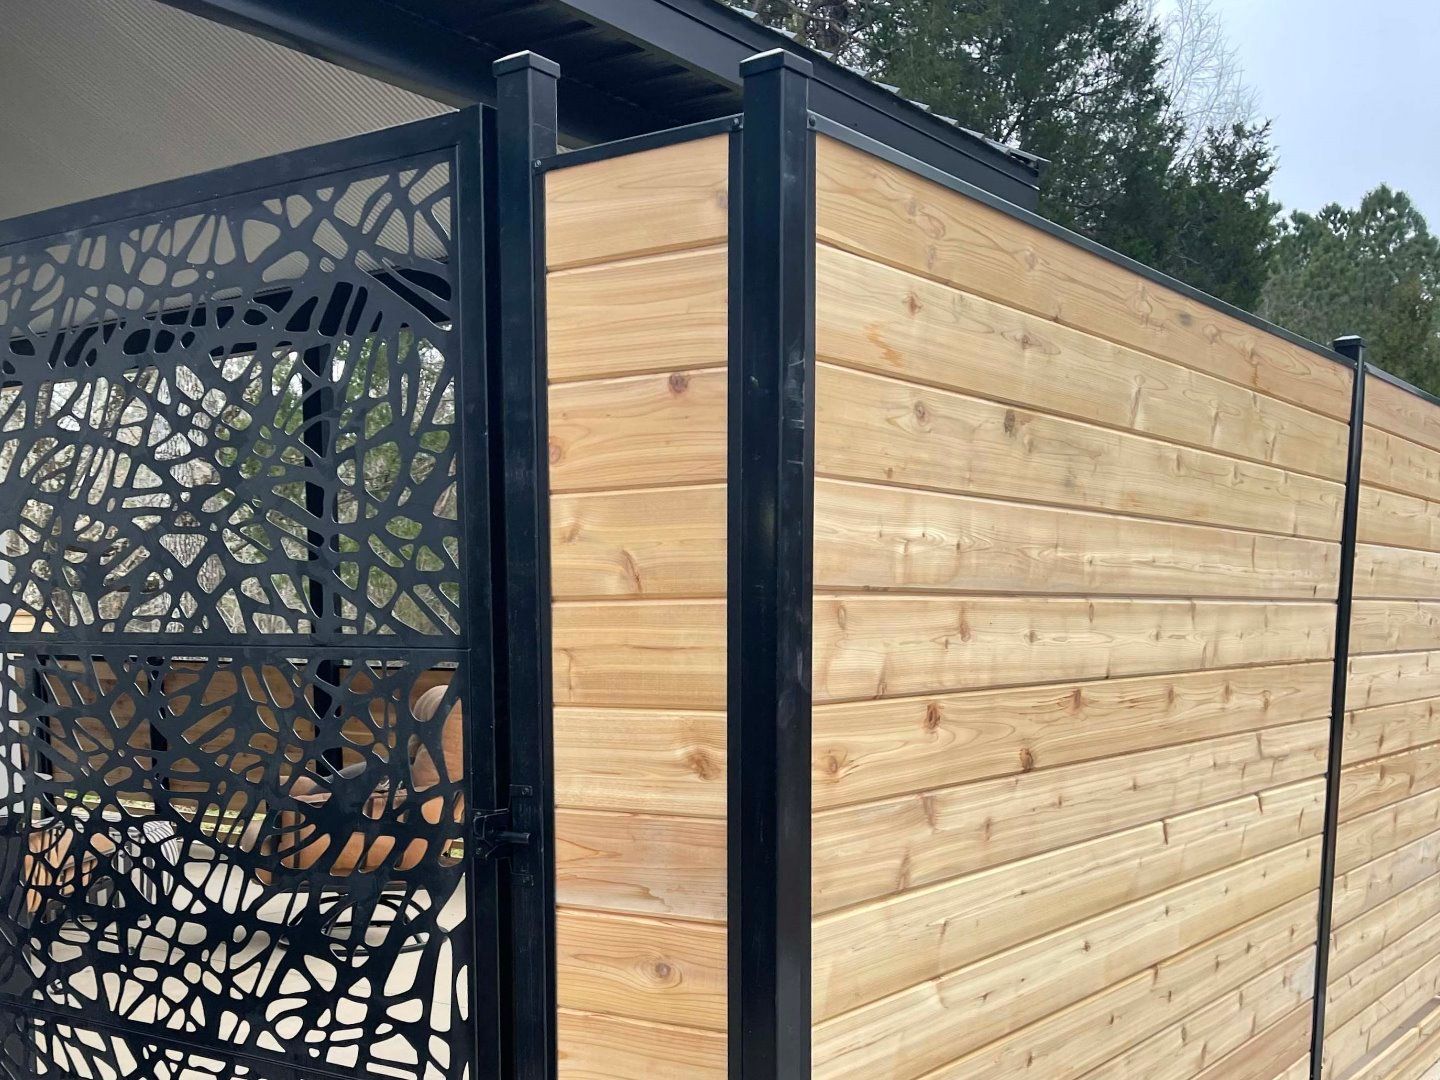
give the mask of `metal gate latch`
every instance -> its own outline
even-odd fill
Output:
[[[476,845],[476,857],[485,860],[510,857],[514,849],[528,846],[531,841],[531,833],[515,827],[511,808],[475,811],[472,821],[472,830]],[[512,795],[522,798],[530,794],[529,787],[518,787],[512,790]]]

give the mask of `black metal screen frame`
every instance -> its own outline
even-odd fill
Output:
[[[507,1008],[516,981],[547,986],[548,967],[514,951],[506,935],[528,893],[514,884],[532,876],[533,867],[512,871],[502,856],[526,838],[511,830],[504,785],[544,784],[547,780],[510,767],[506,711],[496,697],[506,664],[496,648],[517,648],[524,642],[497,643],[495,596],[504,579],[499,447],[491,426],[499,380],[496,364],[487,361],[497,300],[493,269],[496,251],[486,220],[494,211],[494,188],[487,165],[487,128],[493,142],[493,124],[479,106],[417,123],[1,222],[0,251],[54,237],[57,243],[72,241],[86,229],[183,210],[334,175],[437,157],[449,162],[454,204],[450,212],[450,336],[458,395],[459,582],[455,632],[450,642],[413,641],[407,635],[354,633],[342,638],[314,625],[325,644],[302,646],[310,654],[361,655],[453,656],[466,668],[471,704],[466,716],[467,752],[463,783],[468,835],[464,847],[469,955],[471,1060],[456,1065],[456,1075],[488,1080],[518,1068],[507,1027],[519,1021]],[[293,1055],[194,1043],[156,1026],[0,998],[0,1048],[74,1026],[128,1040],[157,1077],[182,1072],[189,1057],[201,1058],[216,1075],[296,1080],[360,1074]],[[284,641],[246,633],[200,643],[142,632],[72,633],[52,625],[47,635],[17,631],[8,625],[0,631],[0,653],[30,653],[39,664],[54,656],[96,657],[101,650],[152,659],[271,651],[284,655]],[[319,659],[314,671],[336,682]],[[533,889],[535,901],[543,904],[544,890]]]

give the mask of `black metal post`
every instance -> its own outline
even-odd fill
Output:
[[[728,710],[729,714],[729,1075],[744,1080],[789,1080],[810,1075],[811,919],[811,796],[810,792],[814,376],[814,153],[808,101],[810,64],[778,49],[750,58],[740,66],[744,87],[743,128],[733,139],[731,248],[731,322],[729,424]]]
[[[495,214],[497,234],[499,393],[503,463],[503,555],[507,716],[501,718],[507,743],[513,829],[531,834],[532,843],[511,862],[509,888],[513,984],[509,1011],[514,1053],[509,1075],[518,1080],[544,1080],[556,1074],[555,981],[552,712],[549,547],[547,386],[543,176],[536,163],[557,153],[557,90],[560,67],[527,51],[503,58],[493,65],[497,89]]]
[[[1346,479],[1342,524],[1332,696],[1326,780],[1326,796],[1322,851],[1310,1073],[1312,1080],[1321,1080],[1325,1031],[1325,1017],[1335,875],[1341,776],[1348,679],[1348,666],[1363,443],[1366,370],[1364,340],[1356,335],[1336,339],[1332,347],[1355,364]]]
[[[491,296],[495,288],[495,272],[489,255],[492,231],[488,195],[491,176],[486,157],[493,139],[490,111],[474,105],[463,113],[464,122],[457,140],[452,264],[454,328],[464,353],[458,358],[461,456],[461,563],[465,662],[457,679],[465,705],[466,795],[472,813],[502,806],[498,789],[501,769],[496,720],[504,711],[496,630],[499,605],[495,592],[495,567],[501,560],[492,509],[500,502],[494,477],[495,448],[490,424],[494,349],[491,340]],[[473,1031],[475,1080],[498,1080],[507,1075],[504,1060],[510,1039],[505,1007],[510,995],[510,980],[505,965],[502,901],[503,867],[481,854],[478,842],[467,867],[468,919],[473,952],[471,1025]]]

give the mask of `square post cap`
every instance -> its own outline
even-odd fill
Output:
[[[1336,338],[1332,343],[1332,347],[1335,351],[1352,360],[1357,359],[1366,349],[1365,339],[1359,335],[1346,335]]]
[[[497,59],[492,66],[492,75],[499,77],[525,70],[533,70],[539,73],[557,79],[561,77],[561,67],[555,62],[532,51],[520,51]]]
[[[778,69],[790,70],[803,77],[810,78],[813,73],[813,65],[806,59],[782,48],[776,48],[747,58],[740,63],[739,72],[742,78],[746,78]]]

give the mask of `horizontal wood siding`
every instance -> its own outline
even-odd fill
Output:
[[[821,137],[818,156],[813,829],[813,1076],[827,1080],[1301,1080],[1308,1061],[1350,379],[1345,369],[848,146]],[[1356,769],[1347,806],[1358,828],[1394,852],[1382,880],[1361,879],[1366,859],[1347,848],[1355,918],[1388,903],[1415,919],[1431,858],[1440,848],[1440,774],[1424,752],[1428,716],[1405,711],[1383,727],[1355,725],[1354,746],[1383,747],[1383,776]],[[1388,656],[1355,685],[1379,710],[1398,709],[1396,682],[1440,686],[1440,640],[1423,640],[1440,612],[1415,605],[1433,564],[1419,554],[1377,553],[1364,572],[1387,589],[1364,615],[1368,638],[1437,650]],[[1440,528],[1411,503],[1395,504],[1413,539]],[[1368,937],[1347,945],[1349,974],[1364,968]]]
[[[722,136],[564,169],[547,176],[547,216],[557,893],[559,1070],[562,1080],[718,1080],[727,1074],[725,601],[726,585],[727,140]]]
[[[1351,684],[1345,726],[1337,849],[1342,857],[1335,888],[1324,1063],[1326,1080],[1393,1080],[1430,1075],[1440,1061],[1440,826],[1434,812],[1440,801],[1440,555],[1440,409],[1373,376],[1368,380],[1351,649]]]

